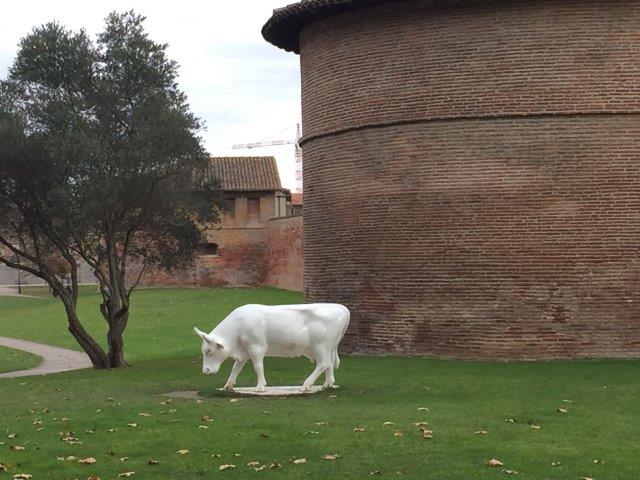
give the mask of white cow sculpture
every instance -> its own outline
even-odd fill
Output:
[[[196,334],[202,338],[203,366],[203,374],[214,374],[218,372],[222,363],[231,356],[235,361],[231,373],[225,385],[225,389],[233,389],[236,380],[247,360],[251,360],[257,376],[256,392],[264,392],[267,385],[264,374],[263,360],[265,356],[282,357],[292,357],[305,356],[316,362],[316,367],[303,384],[302,391],[308,391],[322,373],[325,373],[325,388],[334,386],[334,369],[339,367],[338,345],[347,330],[350,318],[350,312],[345,306],[338,304],[321,303],[311,304],[270,306],[253,304],[240,307],[232,311],[211,333],[207,334],[194,327]]]

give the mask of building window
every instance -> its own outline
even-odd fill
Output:
[[[247,203],[248,221],[260,221],[260,198],[247,198]]]
[[[198,245],[197,249],[198,249],[199,254],[205,256],[217,256],[218,254],[218,245],[215,243],[205,243]]]

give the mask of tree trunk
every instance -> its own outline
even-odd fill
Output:
[[[123,334],[128,318],[128,312],[123,315],[122,318],[113,322],[110,326],[107,336],[109,348],[108,356],[109,368],[120,368],[129,366],[124,359],[124,349]]]
[[[96,341],[86,331],[79,321],[76,312],[68,307],[67,306],[68,329],[89,357],[95,369],[108,369],[109,365],[107,356],[104,351]]]

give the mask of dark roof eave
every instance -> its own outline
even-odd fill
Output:
[[[304,27],[315,21],[341,13],[381,4],[395,2],[404,0],[301,0],[303,1],[274,10],[273,15],[262,28],[262,36],[270,43],[289,52],[299,53],[299,34]]]

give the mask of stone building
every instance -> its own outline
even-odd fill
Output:
[[[212,157],[209,164],[209,175],[219,180],[227,202],[220,224],[207,232],[207,242],[198,246],[198,255],[194,264],[179,272],[153,271],[145,275],[142,280],[144,284],[220,286],[238,287],[270,285],[282,288],[302,290],[302,269],[301,246],[302,222],[300,217],[290,218],[291,204],[289,191],[282,188],[275,157]]]
[[[413,354],[466,358],[536,359],[578,357],[640,357],[640,88],[640,0],[306,0],[275,11],[262,30],[267,41],[301,56],[305,211],[304,252],[304,289],[306,301],[338,301],[350,307],[354,316],[343,346],[350,352]]]

